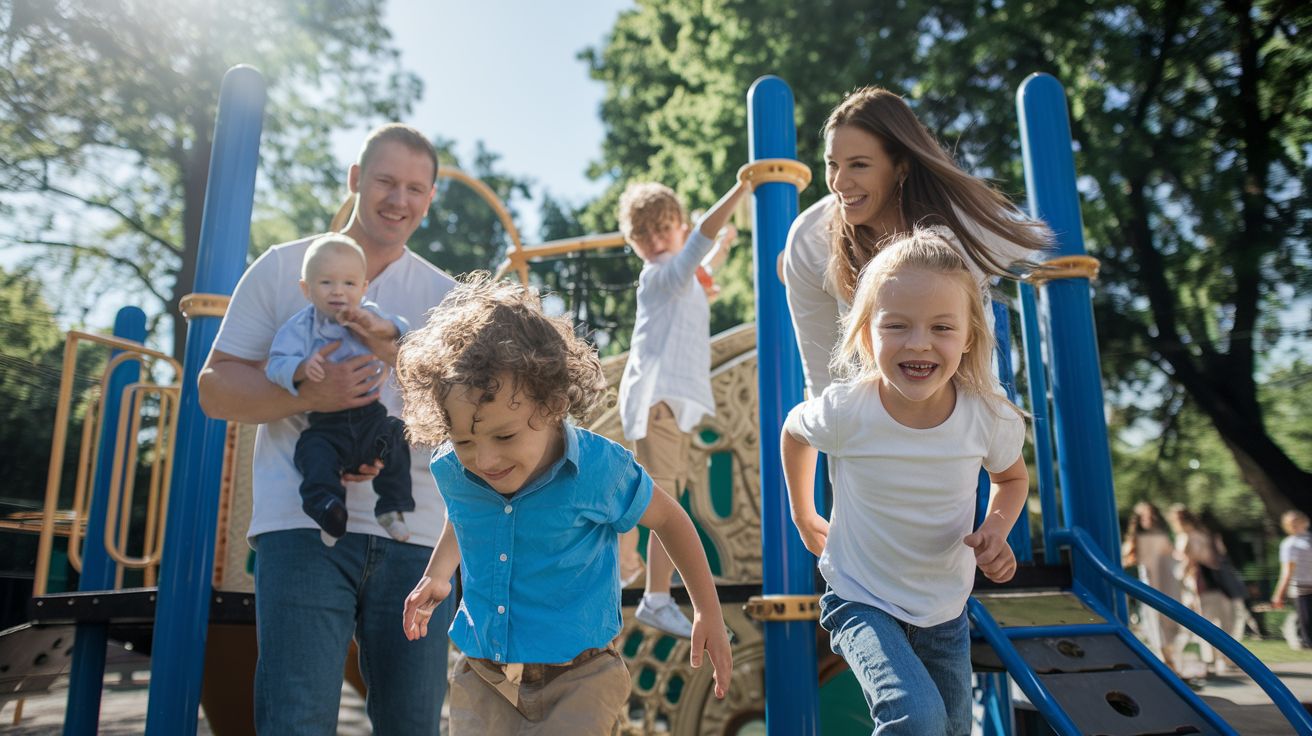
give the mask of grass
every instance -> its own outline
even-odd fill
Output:
[[[1241,643],[1266,665],[1293,663],[1312,662],[1312,651],[1307,650],[1297,651],[1290,649],[1285,641],[1277,639],[1270,639],[1260,640],[1248,638]]]

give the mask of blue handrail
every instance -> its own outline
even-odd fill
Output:
[[[999,657],[1007,671],[1054,731],[1061,736],[1080,736],[1082,732],[1059,705],[1028,664],[1016,649],[1009,638],[988,612],[982,603],[973,597],[968,600],[968,614],[977,631],[990,645]]]
[[[1085,530],[1078,528],[1054,530],[1052,537],[1056,544],[1070,547],[1081,555],[1106,580],[1115,587],[1156,609],[1201,637],[1228,657],[1259,685],[1298,733],[1312,736],[1312,718],[1284,684],[1252,653],[1216,626],[1176,601],[1118,569],[1114,569],[1096,549],[1095,544]]]

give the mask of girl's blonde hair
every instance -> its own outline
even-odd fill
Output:
[[[429,311],[427,324],[405,335],[397,356],[396,375],[404,400],[403,416],[410,439],[417,444],[437,445],[449,438],[450,419],[442,404],[457,385],[483,392],[481,401],[490,401],[502,389],[502,377],[509,373],[515,398],[533,401],[539,408],[536,418],[554,422],[571,415],[581,420],[589,414],[606,392],[606,384],[595,349],[575,333],[567,317],[547,317],[536,291],[517,283],[492,280],[485,271],[469,275],[451,291],[439,306]]]
[[[997,391],[998,383],[992,372],[992,359],[995,341],[985,316],[982,292],[961,256],[948,242],[953,235],[941,227],[919,228],[883,247],[862,270],[850,310],[842,320],[842,336],[831,362],[831,372],[841,380],[868,381],[878,379],[879,373],[871,327],[878,308],[877,299],[881,286],[900,271],[919,270],[935,274],[957,285],[966,297],[968,313],[968,336],[967,349],[952,380],[959,389],[982,397],[994,407],[1008,406],[1017,412],[1021,411]]]
[[[904,166],[906,173],[898,185],[897,203],[903,222],[912,225],[946,225],[959,238],[966,255],[981,272],[1005,277],[1013,264],[1000,261],[964,220],[1008,241],[1033,251],[1048,248],[1053,235],[1043,223],[1030,219],[988,183],[961,170],[911,110],[903,98],[883,88],[868,86],[853,91],[832,111],[823,128],[825,136],[842,126],[852,126],[875,136],[895,166]],[[835,207],[829,218],[831,247],[827,277],[838,287],[841,296],[850,301],[862,269],[888,240],[865,225],[853,226],[845,223]]]

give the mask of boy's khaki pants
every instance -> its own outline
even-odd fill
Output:
[[[449,686],[450,722],[450,736],[554,736],[565,734],[584,736],[607,736],[618,733],[621,717],[626,715],[631,686],[630,674],[614,645],[586,650],[569,663],[559,665],[539,664],[501,664],[485,659],[462,656],[456,665]]]

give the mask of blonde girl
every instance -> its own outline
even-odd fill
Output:
[[[971,681],[968,627],[964,610],[977,567],[991,580],[1004,582],[1013,576],[1017,564],[1005,538],[1021,512],[1028,490],[1028,473],[1021,454],[1025,431],[1022,413],[1003,398],[989,368],[993,343],[975,278],[946,229],[918,229],[878,252],[861,274],[832,366],[841,381],[791,410],[780,441],[793,520],[806,546],[816,555],[828,588],[821,600],[821,625],[831,632],[832,649],[847,660],[863,689],[879,734],[956,735],[970,733]],[[816,512],[812,491],[817,450],[829,455],[834,482],[832,517],[827,521]],[[985,522],[972,532],[977,478],[981,467],[989,471],[993,487]]]
[[[1004,275],[1050,243],[1052,233],[1041,223],[1028,218],[985,181],[962,171],[900,96],[880,87],[864,87],[849,94],[831,113],[823,127],[825,180],[830,193],[797,217],[789,232],[783,262],[787,295],[808,388],[814,397],[832,381],[828,360],[839,339],[839,317],[850,307],[860,272],[885,243],[918,227],[941,225],[955,235],[949,242],[962,258],[982,293],[988,278]]]

